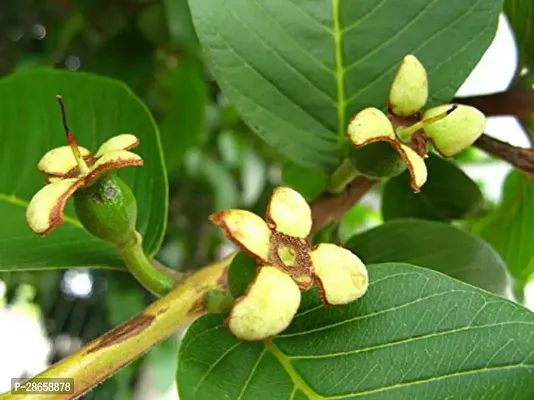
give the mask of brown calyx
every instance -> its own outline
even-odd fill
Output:
[[[424,129],[418,129],[412,136],[410,142],[406,143],[413,150],[421,157],[423,158],[427,157],[429,140],[426,135]],[[394,115],[395,114],[389,113],[387,115],[388,119],[390,120],[395,131],[399,128],[403,128],[411,126],[418,122],[422,119],[422,115],[419,111],[418,113],[406,117]]]
[[[313,284],[312,274],[313,276],[312,262],[309,254],[311,250],[310,245],[306,239],[293,237],[273,230],[271,232],[270,248],[268,260],[268,264],[275,266],[292,277],[301,290],[308,290]],[[290,249],[295,259],[294,264],[290,265],[285,264],[279,255],[279,249],[284,247]]]

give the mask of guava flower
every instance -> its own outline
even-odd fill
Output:
[[[69,145],[50,150],[42,157],[38,164],[38,169],[47,175],[45,186],[34,195],[27,208],[26,219],[31,230],[36,234],[46,235],[64,222],[63,211],[67,201],[77,190],[92,183],[105,172],[115,169],[131,166],[141,166],[144,162],[138,154],[127,151],[139,145],[139,139],[131,134],[121,134],[110,139],[103,143],[94,155],[87,149],[79,146],[67,125],[65,109],[61,97],[57,96],[61,108],[64,128]]]
[[[261,340],[275,335],[287,328],[297,311],[301,300],[301,290],[308,290],[315,282],[324,305],[342,305],[350,303],[364,295],[368,286],[368,274],[365,266],[359,258],[348,250],[337,245],[324,243],[312,247],[307,239],[312,227],[312,217],[310,207],[299,193],[287,187],[278,187],[274,191],[267,208],[266,220],[249,211],[236,209],[221,211],[210,216],[210,220],[224,229],[227,237],[239,246],[241,250],[255,259],[259,266],[255,277],[248,287],[246,293],[235,301],[227,320],[228,329],[240,340],[251,341]]]
[[[424,159],[427,155],[428,143],[432,142],[435,149],[442,156],[449,157],[457,154],[473,144],[483,132],[485,125],[485,116],[478,110],[472,106],[447,104],[431,108],[420,115],[420,111],[427,101],[428,95],[428,81],[425,67],[412,55],[407,55],[402,60],[391,85],[388,98],[388,116],[378,109],[373,107],[362,110],[351,119],[347,128],[346,135],[354,147],[358,148],[376,142],[387,142],[397,151],[409,170],[412,188],[416,193],[427,180],[427,171]]]

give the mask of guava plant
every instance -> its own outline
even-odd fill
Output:
[[[75,393],[43,395],[46,399],[71,399],[80,397],[180,329],[186,328],[177,350],[176,383],[180,399],[534,399],[534,315],[522,305],[524,288],[534,271],[534,183],[534,155],[531,149],[515,147],[484,134],[488,117],[514,111],[531,139],[532,91],[530,68],[533,40],[523,24],[534,22],[527,0],[506,1],[505,10],[516,33],[521,62],[510,90],[501,94],[461,99],[454,96],[492,41],[503,5],[500,0],[313,1],[195,0],[188,3],[204,60],[245,134],[246,142],[259,138],[267,145],[282,176],[274,179],[260,208],[233,203],[202,216],[219,238],[234,246],[232,254],[189,272],[177,271],[156,261],[166,233],[169,212],[168,175],[186,160],[171,158],[172,148],[187,143],[185,130],[169,139],[172,117],[154,119],[146,103],[121,82],[95,74],[42,69],[14,73],[0,80],[0,135],[2,146],[0,189],[0,270],[23,271],[78,267],[124,269],[158,299],[141,312],[50,367],[36,378],[74,378]],[[505,183],[501,205],[489,205],[478,185],[461,170],[466,160],[480,160],[475,147],[514,166]],[[379,222],[366,231],[358,216],[363,207],[360,200],[368,193],[381,199]],[[197,160],[198,169],[214,170],[208,158]],[[215,175],[215,187],[225,190],[225,175]],[[172,17],[177,11],[172,1],[165,3],[165,12]],[[8,392],[0,400],[26,397]]]

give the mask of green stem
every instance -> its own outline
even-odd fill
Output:
[[[144,311],[95,340],[77,352],[63,359],[34,378],[72,378],[74,382],[74,393],[64,394],[14,394],[10,393],[0,394],[0,400],[69,400],[78,398],[97,385],[110,377],[120,369],[139,357],[151,348],[177,331],[182,326],[205,312],[203,305],[207,291],[214,288],[225,289],[221,286],[227,268],[235,254],[217,263],[206,266],[187,278],[167,295],[151,304]]]
[[[135,240],[122,246],[117,246],[119,253],[123,259],[128,269],[141,284],[149,291],[158,296],[163,296],[170,292],[184,277],[180,274],[167,268],[163,267],[147,258],[143,251],[141,235],[135,231]]]
[[[359,175],[359,173],[348,159],[345,159],[341,165],[337,168],[331,176],[327,188],[328,191],[332,193],[339,193],[343,191],[347,185]]]

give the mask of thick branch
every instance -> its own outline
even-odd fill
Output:
[[[225,271],[232,259],[233,255],[217,263],[205,267],[192,275],[170,293],[148,306],[144,311],[95,340],[77,352],[63,359],[35,378],[56,378],[61,377],[74,379],[74,394],[43,395],[33,394],[24,395],[7,393],[0,396],[0,400],[69,400],[78,398],[89,390],[115,373],[121,368],[136,359],[151,348],[177,331],[181,326],[204,313],[204,297],[207,290],[211,288],[220,288],[226,285]]]
[[[523,148],[514,146],[491,137],[485,134],[484,134],[475,142],[475,146],[481,149],[497,158],[504,160],[516,167],[518,169],[531,174],[534,174],[534,149]]]
[[[513,91],[501,92],[492,94],[453,99],[454,103],[469,105],[475,107],[481,111],[487,116],[502,116],[507,115],[516,116],[519,118],[528,118],[534,116],[534,91],[528,90],[529,91]]]
[[[333,194],[325,193],[311,203],[312,214],[313,218],[313,223],[312,234],[318,231],[329,223],[341,219],[345,213],[349,211],[371,188],[377,181],[362,176],[358,176],[348,185],[344,191],[338,194]]]

